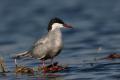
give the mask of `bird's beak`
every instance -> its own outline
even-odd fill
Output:
[[[73,28],[73,27],[67,24],[63,24],[64,27],[69,28]]]

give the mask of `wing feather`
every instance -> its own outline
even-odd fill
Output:
[[[50,50],[49,43],[50,39],[49,41],[49,35],[47,33],[47,35],[41,38],[37,41],[35,42],[31,50],[32,53],[30,54],[33,56],[40,59],[45,57],[49,51]]]

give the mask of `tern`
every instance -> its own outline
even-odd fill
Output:
[[[63,48],[63,42],[62,37],[61,28],[65,27],[68,28],[72,28],[71,26],[63,22],[64,21],[59,18],[55,17],[56,18],[51,19],[48,25],[48,30],[47,34],[42,37],[34,43],[30,50],[26,51],[22,53],[17,54],[13,57],[16,59],[16,58],[29,56],[37,59],[42,60],[42,63],[44,67],[45,65],[45,60],[51,59],[51,63],[53,64],[53,59],[60,53]]]

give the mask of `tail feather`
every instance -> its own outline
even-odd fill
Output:
[[[30,56],[29,51],[24,51],[26,52],[19,53],[12,57],[12,58],[16,59],[14,58],[20,58]]]

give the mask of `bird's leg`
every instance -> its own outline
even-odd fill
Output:
[[[53,59],[52,57],[51,60],[51,65],[54,66]]]
[[[42,60],[42,63],[44,69],[45,67],[45,60]]]
[[[45,60],[42,60],[42,62],[43,68],[42,66],[43,70],[43,72],[45,76],[46,72]]]

